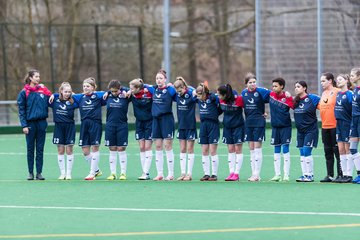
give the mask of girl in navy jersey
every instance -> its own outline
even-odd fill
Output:
[[[274,147],[274,164],[275,176],[269,181],[289,181],[290,167],[290,156],[289,145],[291,142],[291,136],[292,128],[290,115],[289,110],[294,108],[293,103],[293,99],[290,93],[284,91],[285,84],[285,80],[282,78],[277,78],[272,81],[272,87],[273,91],[271,91],[270,96],[269,102],[271,117],[272,134],[271,139],[271,143]],[[284,175],[281,180],[281,146],[284,160]]]
[[[142,180],[150,180],[149,171],[151,166],[152,156],[152,140],[151,136],[152,128],[152,116],[151,112],[152,100],[152,94],[148,91],[144,91],[144,84],[143,80],[138,78],[133,80],[129,83],[131,92],[131,99],[134,111],[134,114],[136,119],[135,123],[136,127],[135,133],[135,137],[139,144],[140,150],[140,157],[142,169],[142,175],[137,179]]]
[[[353,163],[352,157],[350,153],[350,149],[349,136],[351,123],[352,101],[353,93],[349,89],[351,86],[350,79],[348,74],[339,74],[336,79],[337,83],[337,87],[341,89],[337,94],[336,99],[335,107],[334,109],[336,121],[336,139],[338,146],[340,156],[340,160],[341,168],[343,173],[343,177],[337,182],[342,183],[347,183],[352,181]]]
[[[77,107],[78,109],[78,103],[73,100],[72,95],[72,90],[71,85],[67,82],[63,82],[59,89],[59,96],[54,98],[50,106],[53,110],[53,116],[55,124],[54,132],[53,137],[53,144],[57,144],[58,154],[58,163],[60,171],[60,175],[59,180],[71,180],[72,176],[72,168],[74,160],[73,150],[73,146],[75,142],[75,132],[74,112]],[[66,164],[65,163],[65,150],[67,155]]]
[[[262,152],[262,143],[265,139],[265,116],[266,118],[265,109],[265,103],[268,103],[270,91],[264,88],[256,87],[256,78],[254,74],[248,73],[245,78],[245,83],[248,87],[242,91],[242,95],[244,103],[244,109],[246,121],[245,123],[246,127],[245,132],[245,141],[249,141],[250,154],[250,158],[252,171],[252,175],[247,179],[253,182],[260,181],[260,175],[262,164],[263,157]]]
[[[100,158],[99,147],[101,142],[102,128],[102,118],[101,107],[107,104],[103,99],[104,92],[95,92],[96,88],[95,78],[90,77],[83,81],[83,93],[73,95],[74,100],[79,103],[80,114],[81,118],[81,123],[79,144],[82,148],[83,153],[86,161],[90,166],[90,171],[89,175],[85,177],[85,180],[95,180],[96,177],[103,175],[98,166]]]
[[[176,180],[183,181],[188,181],[192,180],[192,172],[194,161],[194,143],[197,136],[196,124],[195,113],[195,109],[196,103],[193,97],[193,93],[194,89],[191,87],[189,87],[183,77],[179,76],[174,83],[174,86],[177,92],[176,99],[177,105],[178,127],[178,132],[177,137],[180,143],[180,160],[181,176]],[[187,173],[186,170],[186,165],[188,165]]]
[[[153,96],[152,109],[153,122],[152,127],[152,138],[155,139],[156,149],[156,160],[157,176],[153,180],[157,181],[162,180],[167,180],[169,181],[174,179],[174,155],[172,146],[175,127],[174,123],[174,119],[172,111],[172,101],[175,99],[176,91],[174,87],[166,85],[167,78],[165,70],[160,70],[156,76],[156,86],[146,86],[152,95]],[[163,148],[165,148],[167,161],[168,171],[168,176],[164,179],[163,175]]]
[[[353,183],[357,183],[360,184],[360,155],[358,152],[358,146],[360,139],[360,68],[353,68],[351,71],[350,75],[350,79],[352,83],[356,86],[353,91],[352,112],[352,118],[350,134],[350,152],[351,152],[354,164],[357,171],[358,176],[353,180]]]
[[[43,161],[43,154],[46,135],[47,122],[46,119],[48,116],[48,100],[51,93],[47,88],[40,83],[40,74],[38,70],[33,69],[28,72],[24,80],[25,84],[24,89],[20,91],[17,99],[17,103],[19,112],[19,117],[23,133],[25,134],[27,146],[27,159],[29,176],[28,176],[27,180],[34,180],[34,156],[36,161],[36,180],[46,180],[42,175]],[[36,158],[34,153],[36,147]]]
[[[244,103],[242,97],[243,96],[235,95],[233,90],[230,84],[226,84],[219,87],[217,91],[220,101],[220,107],[224,113],[223,124],[223,143],[227,144],[228,150],[228,159],[229,169],[230,175],[224,181],[239,181],[239,174],[243,161],[242,145],[244,141],[245,131],[243,112]]]
[[[126,180],[127,160],[126,148],[128,144],[128,121],[127,117],[128,107],[130,100],[127,95],[128,88],[122,87],[120,81],[114,79],[109,82],[108,87],[110,93],[106,99],[107,113],[106,117],[105,138],[105,146],[108,146],[110,152],[109,156],[109,160],[111,175],[106,179],[111,180],[115,180],[117,176],[116,174],[117,158],[117,154],[119,157],[120,166],[121,170],[119,180]]]
[[[305,81],[300,81],[295,83],[295,92],[296,96],[294,100],[294,117],[297,130],[297,146],[300,151],[300,158],[301,162],[302,176],[295,181],[300,182],[314,182],[313,173],[313,162],[312,151],[313,147],[317,147],[319,131],[318,129],[316,112],[317,106],[320,100],[319,96],[307,93],[307,85]]]
[[[206,84],[201,83],[197,86],[195,94],[193,93],[197,98],[197,102],[199,107],[200,121],[201,121],[200,125],[199,142],[202,148],[202,164],[204,172],[204,176],[199,181],[217,181],[219,159],[217,153],[217,148],[220,135],[219,122],[218,117],[221,113],[221,109],[219,107],[219,100],[218,96],[210,92]],[[210,153],[212,165],[212,173],[210,176],[210,162],[209,153]]]

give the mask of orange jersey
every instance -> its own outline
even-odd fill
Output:
[[[334,110],[336,102],[336,99],[337,93],[341,90],[337,88],[333,88],[330,92],[329,90],[323,92],[319,103],[317,107],[320,110],[320,114],[322,122],[322,128],[325,129],[329,129],[336,128],[336,120]]]

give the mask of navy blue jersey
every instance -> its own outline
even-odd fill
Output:
[[[249,127],[264,127],[265,125],[265,119],[263,115],[264,115],[265,111],[265,103],[268,103],[269,101],[270,90],[264,89],[266,88],[261,88],[257,87],[254,91],[251,91],[247,89],[242,90],[242,95],[244,103],[244,111],[246,119],[246,126]]]
[[[53,118],[55,123],[74,123],[74,115],[75,109],[79,107],[78,103],[75,101],[71,102],[67,100],[60,100],[59,97],[55,97],[53,101],[49,106],[52,108],[53,112]]]
[[[271,126],[279,128],[280,127],[290,127],[291,123],[290,112],[289,113],[290,108],[294,108],[293,105],[293,99],[291,96],[287,98],[284,92],[277,94],[276,93],[272,91],[270,94],[269,102],[271,118]]]
[[[338,92],[337,94],[334,112],[335,112],[335,116],[336,120],[342,120],[347,122],[351,122],[352,114],[352,106],[353,92],[349,90],[348,91],[342,92]]]
[[[74,101],[78,102],[80,111],[81,120],[88,119],[99,121],[101,122],[102,117],[101,108],[102,106],[106,105],[106,101],[104,100],[103,99],[104,92],[93,92],[93,93],[89,95],[81,94],[77,94],[73,95]]]
[[[244,105],[243,101],[242,96],[238,96],[236,95],[233,103],[226,103],[225,101],[221,100],[220,101],[220,106],[224,114],[223,121],[223,125],[227,128],[233,128],[238,127],[244,125],[243,110]]]
[[[294,112],[294,116],[296,127],[299,132],[306,133],[309,129],[313,129],[315,124],[317,124],[317,117],[316,112],[317,106],[320,100],[320,97],[316,95],[311,94],[309,94],[304,97],[305,98],[301,98],[299,102],[295,107]]]
[[[175,99],[177,103],[177,109],[178,125],[178,129],[196,129],[196,119],[195,117],[196,99],[192,96],[194,89],[189,87],[183,95],[177,94]]]
[[[354,90],[352,101],[352,115],[353,117],[358,116],[360,116],[360,86],[357,86]]]
[[[127,91],[123,89],[120,89],[121,93],[116,97],[111,94],[110,94],[106,100],[107,104],[106,103],[107,110],[106,121],[106,125],[112,126],[116,126],[123,123],[127,123],[128,118],[127,120],[128,107],[130,100],[131,102],[130,98],[127,98],[125,93],[124,95],[123,91]]]
[[[23,128],[28,126],[27,121],[33,121],[45,119],[48,117],[48,103],[49,95],[51,95],[50,91],[44,87],[37,87],[35,91],[30,92],[23,89],[19,94],[17,99],[17,103],[19,112],[19,118],[21,125]],[[46,89],[46,91],[43,90]]]
[[[175,98],[176,92],[175,88],[171,86],[166,86],[162,88],[150,86],[151,85],[145,85],[151,93],[153,95],[152,112],[152,116],[155,117],[159,117],[165,114],[172,113],[172,103]]]
[[[197,101],[199,108],[200,120],[202,121],[206,121],[208,120],[216,122],[219,122],[218,117],[221,113],[221,111],[219,107],[219,100],[218,96],[212,93],[208,95],[208,96],[205,101],[198,99],[195,100]]]
[[[137,121],[148,121],[152,119],[152,115],[151,111],[152,107],[152,94],[149,92],[145,92],[143,88],[141,91],[131,96],[131,99],[134,111],[134,115]]]

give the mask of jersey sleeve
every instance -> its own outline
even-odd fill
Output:
[[[353,96],[353,92],[351,91],[347,91],[346,93],[347,99],[350,104],[352,104]]]
[[[151,85],[145,84],[144,87],[145,88],[153,95],[154,95],[155,91],[155,87]]]
[[[320,97],[316,95],[312,94],[309,94],[309,98],[311,99],[313,104],[314,104],[314,106],[318,107],[318,105],[320,101]]]
[[[271,91],[265,88],[258,88],[258,91],[262,97],[265,103],[268,103],[269,102],[270,94]]]
[[[26,98],[25,91],[21,91],[18,96],[17,101],[18,108],[19,112],[19,117],[20,123],[23,128],[26,127],[27,127],[26,112]]]
[[[236,103],[236,107],[237,106],[244,108],[244,104],[243,99],[241,95],[238,95],[235,102]]]
[[[168,89],[169,92],[172,97],[173,101],[177,101],[176,100],[177,93],[174,87],[173,86],[169,86]]]

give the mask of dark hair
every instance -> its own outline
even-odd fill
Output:
[[[333,87],[336,87],[336,82],[334,78],[334,75],[332,73],[328,72],[324,73],[323,72],[321,76],[325,76],[325,77],[327,80],[331,80]]]
[[[39,73],[39,71],[35,69],[31,69],[31,71],[30,69],[24,79],[24,83],[26,84],[30,84],[31,80],[30,81],[30,77],[32,77],[36,74],[34,73]]]
[[[114,79],[110,81],[108,85],[108,89],[115,88],[115,89],[119,89],[121,88],[121,84],[119,80],[115,79]]]
[[[285,86],[285,80],[283,78],[279,77],[279,78],[274,79],[273,78],[272,83],[276,83],[275,82],[279,84],[279,85],[283,87],[284,90]]]
[[[339,78],[337,77],[341,77],[346,80],[347,80],[347,86],[349,90],[351,90],[353,86],[352,87],[352,83],[351,83],[349,74],[340,74],[336,77]]]
[[[305,90],[306,94],[307,92],[308,87],[306,82],[304,81],[296,81],[294,85],[298,84],[305,88],[306,88]],[[297,107],[300,101],[300,98],[297,94],[294,99],[294,106]]]
[[[166,71],[164,69],[160,69],[158,72],[158,74],[162,74],[165,78],[166,80],[167,78]]]
[[[176,77],[176,79],[174,83],[174,88],[183,87],[188,88],[188,86],[184,78],[180,76]]]
[[[218,87],[217,91],[218,91],[220,95],[225,96],[224,101],[229,104],[229,103],[233,103],[235,101],[235,97],[233,91],[233,90],[230,84],[224,84],[226,85],[222,85]]]
[[[249,80],[253,79],[257,80],[255,75],[253,73],[249,72],[248,72],[245,77],[245,83],[246,85],[249,81]]]

